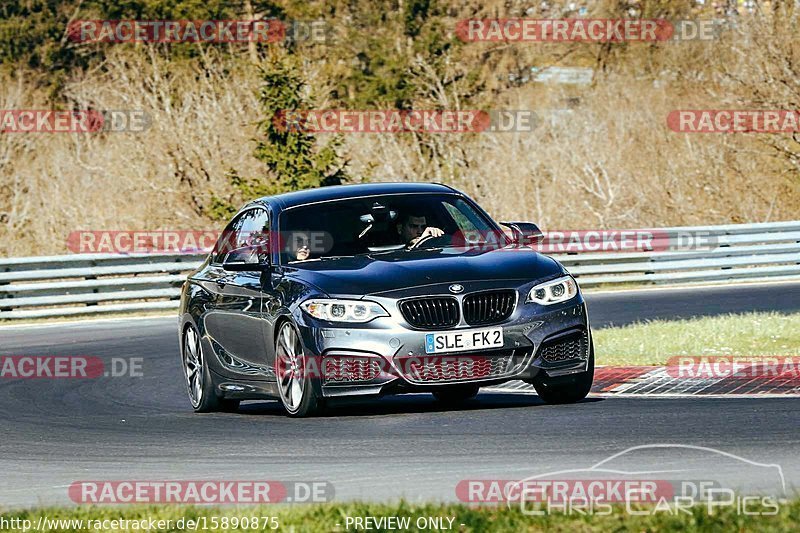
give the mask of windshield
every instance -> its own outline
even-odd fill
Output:
[[[397,251],[423,250],[431,247],[444,248],[463,243],[465,235],[486,235],[496,232],[492,223],[462,198],[456,195],[444,194],[408,194],[365,197],[313,204],[288,209],[280,215],[281,249],[282,264],[325,258]]]

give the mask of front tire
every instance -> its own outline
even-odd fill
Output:
[[[545,403],[552,404],[568,404],[575,403],[585,398],[589,393],[593,384],[594,368],[594,352],[593,343],[590,345],[588,367],[586,371],[574,375],[548,379],[548,378],[534,380],[533,385],[538,395]]]
[[[188,390],[190,401],[195,412],[202,413],[218,411],[231,412],[237,411],[240,401],[221,398],[216,395],[205,356],[203,352],[198,331],[192,324],[185,329],[182,345],[182,364]]]
[[[314,391],[305,351],[296,326],[291,321],[286,321],[281,326],[277,336],[275,354],[275,372],[278,382],[278,388],[281,402],[288,415],[292,417],[305,417],[317,415],[323,409],[323,402]]]

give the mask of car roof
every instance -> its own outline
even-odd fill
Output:
[[[435,183],[426,183],[404,182],[402,183],[371,183],[329,186],[286,193],[260,198],[249,203],[248,206],[255,204],[273,205],[280,210],[311,203],[352,198],[375,195],[405,193],[460,193],[451,187]]]

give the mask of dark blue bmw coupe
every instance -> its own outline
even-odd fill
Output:
[[[331,398],[429,391],[443,402],[458,402],[475,396],[481,387],[518,379],[532,383],[541,398],[548,403],[571,403],[585,398],[593,382],[594,354],[585,301],[575,281],[558,261],[537,252],[535,245],[542,234],[533,223],[507,222],[508,234],[468,197],[447,185],[398,183],[336,186],[265,197],[250,202],[234,216],[203,265],[189,276],[182,293],[179,322],[182,363],[191,404],[197,412],[237,409],[241,400],[278,399],[291,416],[308,416],[320,411]]]

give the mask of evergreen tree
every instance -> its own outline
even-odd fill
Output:
[[[337,152],[342,139],[335,137],[320,145],[318,140],[313,134],[287,124],[283,118],[286,112],[310,110],[314,108],[306,94],[306,82],[292,55],[274,54],[262,68],[263,85],[259,94],[264,117],[259,124],[259,137],[254,156],[265,164],[266,172],[264,178],[244,178],[232,170],[228,175],[228,179],[235,192],[235,196],[243,200],[297,190],[342,184],[348,179],[345,168],[346,162],[342,161]],[[226,218],[238,209],[239,204],[232,200],[225,200],[215,196],[210,211],[213,218]]]

